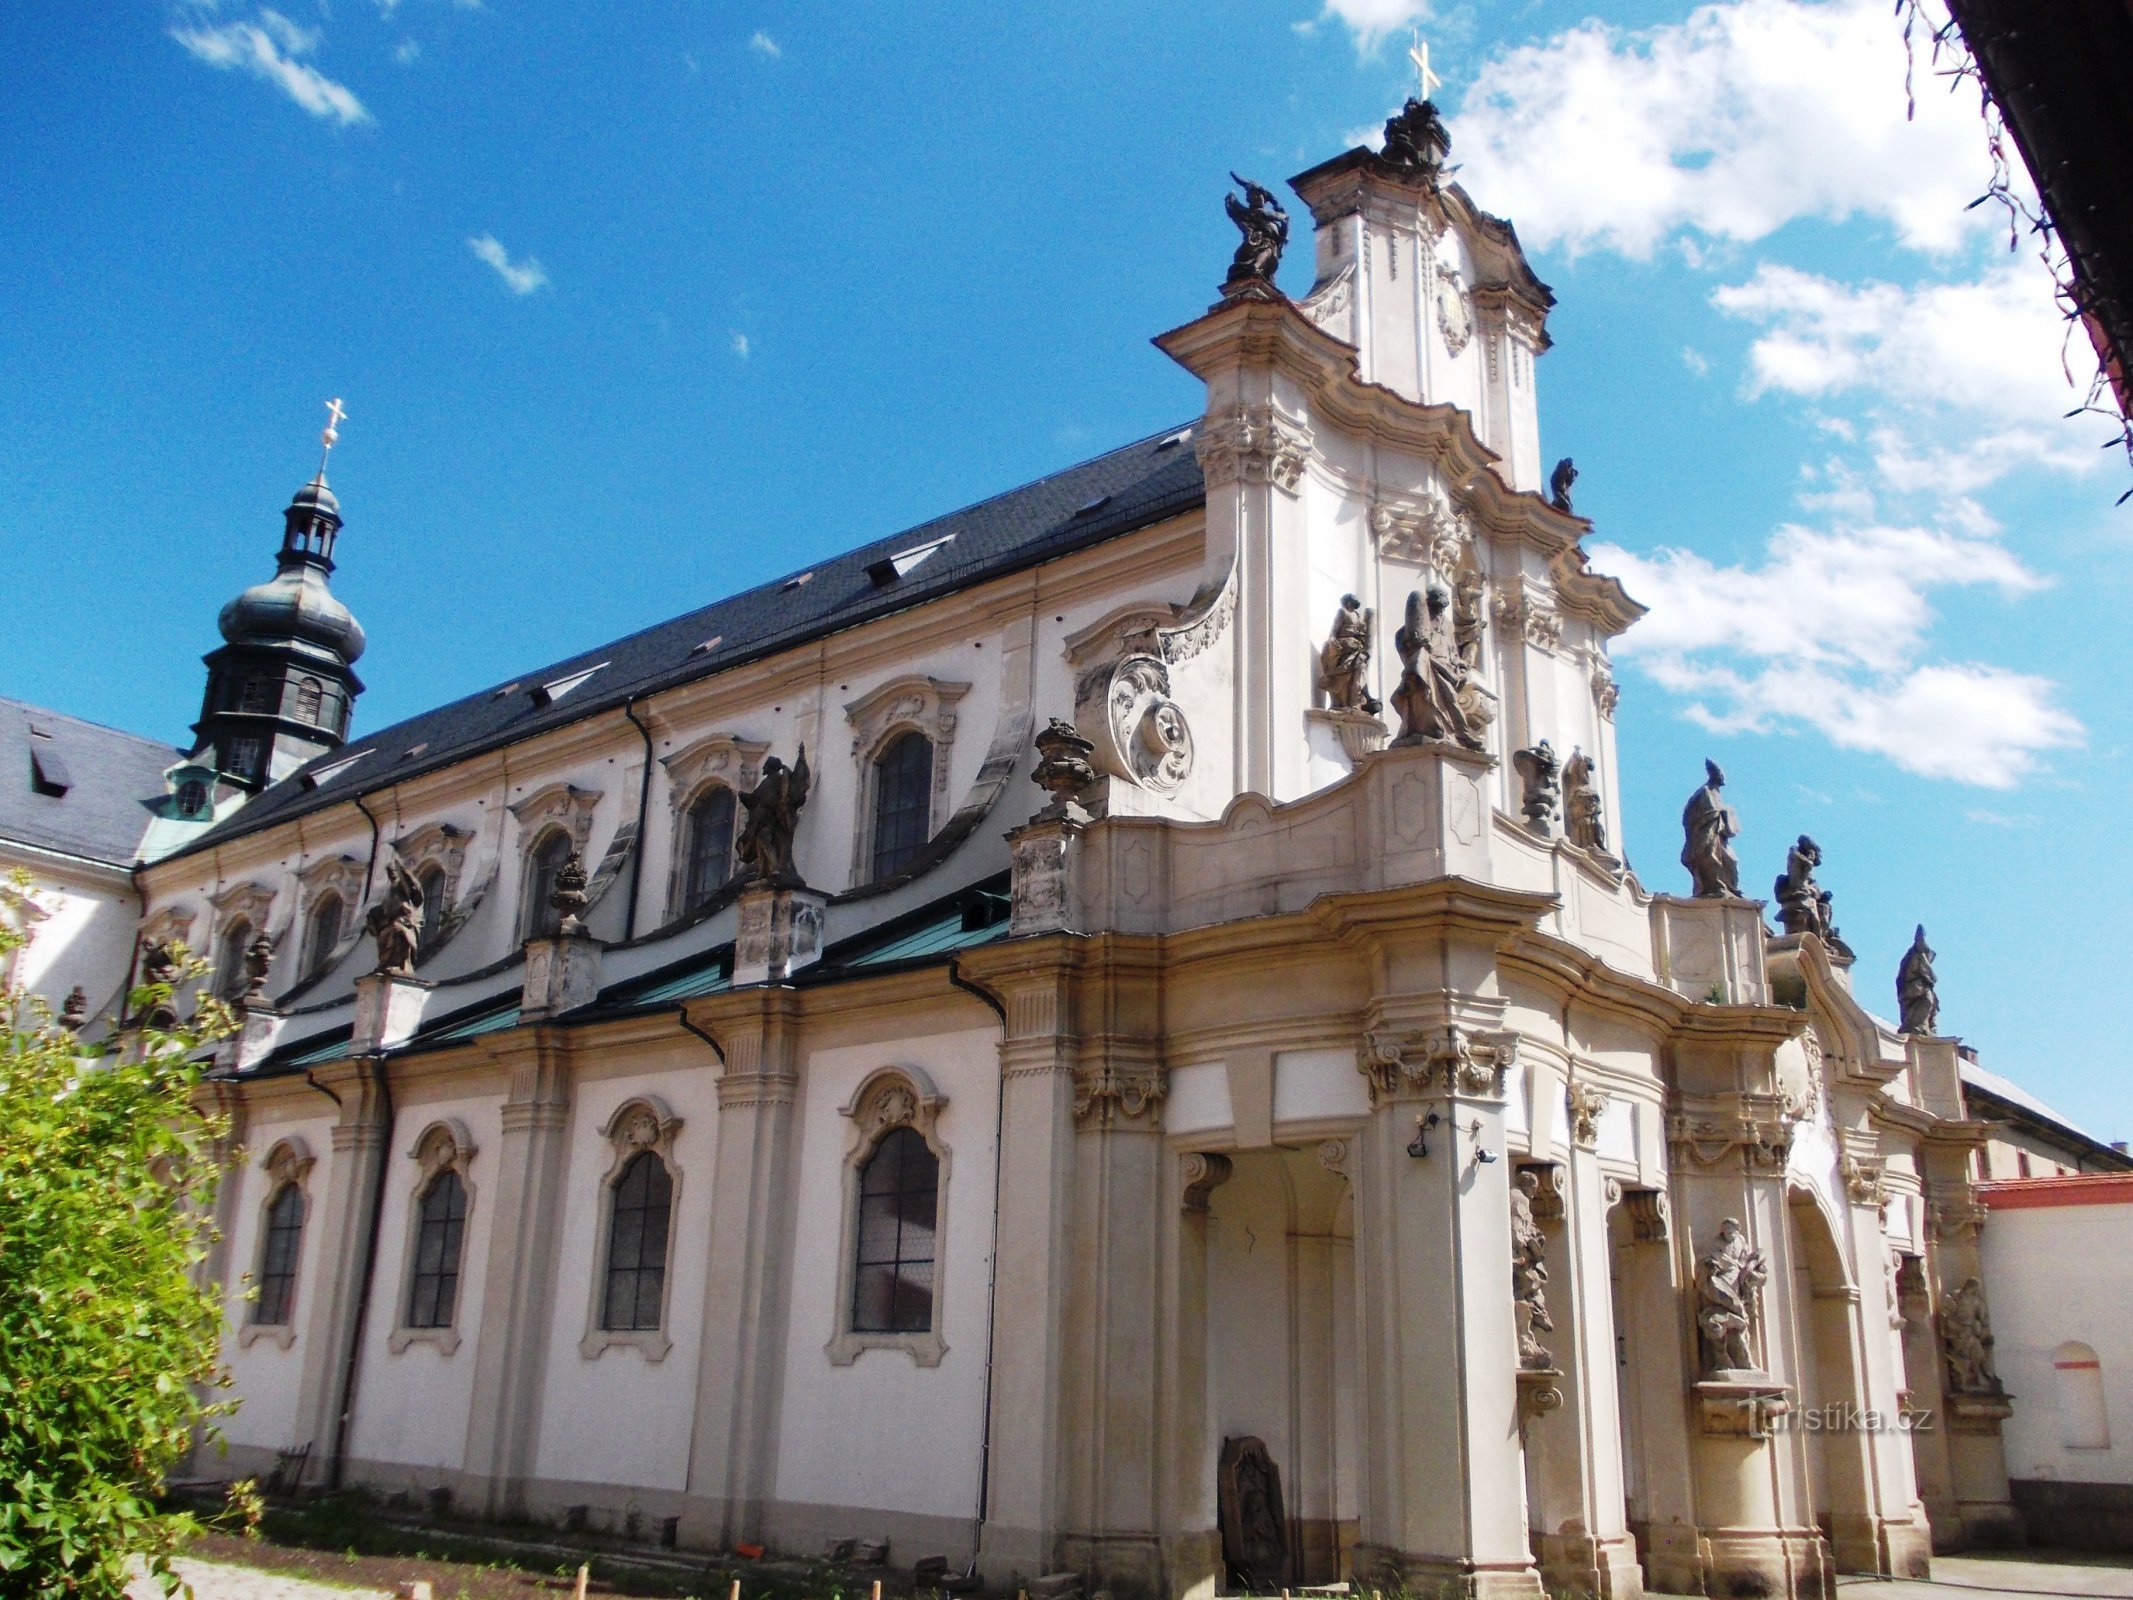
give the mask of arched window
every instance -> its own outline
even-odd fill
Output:
[[[331,959],[340,938],[343,912],[342,902],[338,894],[328,892],[321,895],[310,912],[307,923],[304,969],[307,978],[323,972]]]
[[[281,708],[281,680],[270,675],[256,675],[243,680],[238,709],[248,713],[275,713]]]
[[[894,738],[875,761],[872,849],[872,877],[877,881],[894,874],[915,857],[927,842],[930,831],[934,749],[931,742],[923,733],[908,731]]]
[[[252,936],[251,925],[241,917],[232,921],[225,930],[218,945],[214,983],[216,995],[226,1000],[235,1000],[246,988],[245,952]]]
[[[300,720],[314,724],[319,723],[323,693],[323,686],[319,679],[306,677],[298,681],[295,703],[295,715]]]
[[[448,882],[447,874],[442,866],[432,863],[418,870],[415,877],[423,892],[423,901],[419,939],[420,947],[425,950],[430,947],[444,916]]]
[[[522,918],[525,938],[536,938],[553,934],[560,923],[560,916],[551,903],[558,875],[573,853],[572,839],[567,832],[557,829],[549,832],[537,844],[529,861],[526,892],[527,899]]]
[[[207,809],[207,788],[202,780],[196,778],[187,780],[178,786],[176,797],[178,811],[183,818],[197,818]]]
[[[687,863],[683,902],[686,910],[698,909],[729,880],[732,870],[735,817],[734,791],[722,785],[712,785],[691,806],[687,814]]]
[[[420,1204],[407,1323],[410,1328],[434,1329],[451,1327],[454,1318],[467,1206],[466,1191],[456,1171],[448,1169],[439,1173],[424,1192]]]
[[[258,1295],[252,1306],[251,1323],[262,1326],[286,1326],[292,1318],[295,1284],[306,1208],[304,1197],[296,1182],[283,1182],[267,1205],[258,1279]]]
[[[2067,1449],[2108,1450],[2110,1442],[2104,1385],[2098,1356],[2092,1347],[2079,1341],[2068,1341],[2059,1345],[2053,1355],[2062,1444]]]
[[[939,1163],[921,1135],[908,1126],[889,1132],[874,1149],[861,1174],[853,1285],[852,1330],[859,1333],[924,1333],[932,1327]]]
[[[673,1188],[670,1173],[656,1152],[644,1149],[628,1161],[612,1194],[601,1327],[613,1331],[657,1331],[661,1326],[665,1268]]]

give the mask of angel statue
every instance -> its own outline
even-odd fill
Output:
[[[377,955],[376,973],[411,977],[421,937],[425,891],[416,876],[396,857],[387,861],[387,891],[366,917],[366,928],[374,938]]]
[[[1226,213],[1244,235],[1224,282],[1225,290],[1251,282],[1271,283],[1289,236],[1289,220],[1285,210],[1269,190],[1232,172],[1232,179],[1243,192],[1242,202],[1234,195],[1225,195]]]
[[[789,769],[775,755],[765,760],[762,777],[753,790],[740,797],[749,817],[736,848],[742,865],[760,883],[785,887],[804,886],[793,865],[793,851],[799,812],[807,800],[811,785],[811,774],[802,743],[795,766]]]

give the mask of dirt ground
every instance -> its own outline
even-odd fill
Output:
[[[404,1555],[369,1555],[300,1548],[210,1532],[197,1541],[179,1563],[182,1576],[193,1585],[195,1600],[352,1600],[356,1596],[391,1596],[399,1582],[428,1580],[435,1600],[536,1600],[549,1595],[568,1595],[574,1590],[576,1569],[539,1574],[499,1563],[478,1564]],[[637,1587],[594,1578],[587,1591],[606,1600],[667,1600],[677,1592],[671,1587]],[[703,1589],[704,1600],[726,1600],[727,1586],[715,1579]],[[132,1600],[152,1600],[154,1588],[143,1579],[129,1593]]]

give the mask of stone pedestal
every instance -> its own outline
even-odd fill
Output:
[[[1690,999],[1707,1003],[1742,1005],[1769,1003],[1770,995],[1764,967],[1765,932],[1760,901],[1728,898],[1689,898],[1655,895],[1651,907],[1654,964],[1660,981]]]
[[[795,972],[820,959],[827,897],[808,888],[757,884],[743,890],[738,900],[738,924],[732,983],[737,988],[755,984],[783,982]]]
[[[1076,803],[1044,807],[1026,825],[1009,833],[1012,869],[1010,937],[1057,931],[1077,931],[1077,901],[1074,879],[1074,859],[1084,827],[1092,820],[1089,813]]]
[[[581,930],[527,941],[524,947],[524,968],[520,1020],[529,1022],[559,1015],[589,1004],[597,997],[602,981],[601,944]]]
[[[286,1015],[257,1005],[244,1010],[238,1032],[221,1042],[216,1051],[217,1067],[241,1073],[250,1070],[271,1054],[286,1024]]]
[[[411,1038],[418,1028],[433,985],[418,979],[376,971],[358,978],[355,983],[355,1012],[350,1054],[370,1054],[393,1048]]]
[[[1344,760],[1351,769],[1366,756],[1386,748],[1390,735],[1385,723],[1367,711],[1312,708],[1306,711],[1306,729],[1312,755],[1323,759]]]

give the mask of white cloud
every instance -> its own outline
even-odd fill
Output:
[[[1327,0],[1318,20],[1338,19],[1354,33],[1359,54],[1371,54],[1385,36],[1429,18],[1434,14],[1429,0]],[[1303,26],[1291,24],[1300,32],[1306,31]]]
[[[512,294],[522,296],[527,295],[549,284],[549,278],[538,260],[529,256],[514,264],[504,246],[491,233],[467,239],[468,246],[474,255],[493,269]]]
[[[730,350],[739,359],[746,361],[751,353],[751,342],[746,334],[738,331],[733,331],[730,336]]]
[[[1577,252],[1608,248],[1642,260],[1680,230],[1736,242],[1761,239],[1794,218],[1877,217],[1913,248],[1944,252],[1988,224],[1985,210],[1964,215],[1989,178],[1985,133],[1974,98],[1945,93],[1921,54],[1916,120],[1905,121],[1904,53],[1885,0],[1724,0],[1698,8],[1683,22],[1632,33],[1595,21],[1497,58],[1480,72],[1451,127],[1465,185],[1490,207],[1513,217],[1527,242]]]
[[[170,35],[197,59],[221,70],[240,70],[267,81],[312,115],[347,125],[373,120],[354,93],[296,57],[314,52],[321,38],[316,30],[302,29],[274,10],[261,9],[257,21],[173,28]]]
[[[1682,353],[1683,364],[1691,374],[1699,378],[1708,376],[1712,366],[1709,358],[1693,346],[1684,346]]]
[[[396,62],[403,65],[411,65],[419,60],[422,52],[418,41],[410,37],[402,40],[394,49],[393,56]]]
[[[749,48],[772,59],[781,59],[782,50],[775,40],[764,31],[758,28],[752,35],[748,42]]]
[[[1662,687],[1690,699],[1685,715],[1713,731],[1761,733],[1808,726],[1843,748],[1873,752],[1914,773],[1989,788],[2008,789],[2036,770],[2044,755],[2082,742],[2081,724],[2055,704],[2056,686],[2047,679],[1988,664],[1926,660],[1935,589],[1984,584],[2010,599],[2039,589],[2042,581],[1990,537],[1966,531],[1870,524],[1821,530],[1788,524],[1772,538],[1758,565],[1720,566],[1691,551],[1663,548],[1647,558],[1617,547],[1594,547],[1594,562],[1617,575],[1652,611],[1617,647]]]

